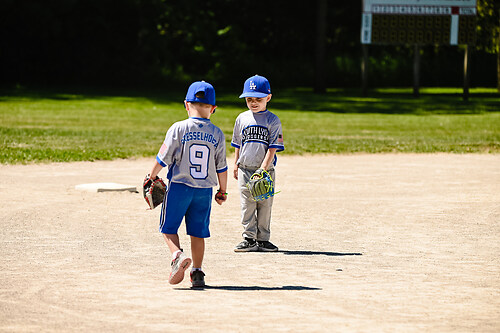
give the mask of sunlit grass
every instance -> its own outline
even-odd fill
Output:
[[[329,89],[326,94],[318,95],[305,88],[275,90],[268,108],[279,116],[283,124],[286,150],[284,154],[323,153],[356,153],[413,152],[500,153],[500,98],[493,88],[473,88],[468,102],[463,102],[460,88],[421,88],[421,98],[414,99],[410,88],[379,89],[364,97],[357,90]],[[118,94],[72,93],[53,91],[8,91],[0,95],[0,163],[22,163],[46,161],[102,160],[155,155],[171,123],[187,118],[182,102],[185,92],[170,92],[166,94],[148,94],[136,93]],[[210,119],[225,132],[228,153],[232,152],[230,142],[235,119],[239,113],[246,110],[245,102],[238,98],[239,91],[223,91],[217,93],[218,110]]]

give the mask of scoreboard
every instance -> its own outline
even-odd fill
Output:
[[[474,45],[476,38],[476,15],[477,11],[476,0],[363,0],[361,39],[361,44],[417,44]]]

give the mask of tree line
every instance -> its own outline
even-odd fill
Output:
[[[162,86],[166,87],[201,79],[214,82],[219,86],[241,85],[245,78],[258,73],[283,86],[314,86],[315,72],[324,70],[327,87],[359,87],[361,78],[360,69],[361,50],[360,37],[361,15],[361,0],[353,1],[342,0],[326,1],[325,16],[324,49],[325,57],[322,68],[316,68],[318,6],[320,2],[207,0],[203,1],[133,0],[1,0],[0,5],[0,85],[100,85],[142,87]],[[479,0],[477,39],[470,60],[472,86],[497,86],[500,69],[498,57],[500,21],[500,4],[494,0]],[[370,46],[369,71],[370,85],[385,86],[412,86],[412,46],[408,45]],[[421,84],[431,86],[461,86],[463,53],[460,47],[431,45],[422,47]]]

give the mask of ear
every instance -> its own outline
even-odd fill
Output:
[[[187,100],[184,100],[184,101],[184,105],[186,110],[189,111],[189,103],[185,101]]]
[[[269,94],[267,97],[266,102],[269,102],[271,100],[272,96],[272,94]]]
[[[212,114],[216,112],[216,110],[217,106],[215,105],[213,106],[212,107],[210,113]]]

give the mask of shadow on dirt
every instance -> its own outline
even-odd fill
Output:
[[[321,290],[321,288],[301,286],[288,286],[274,287],[252,286],[214,286],[206,285],[205,287],[195,288],[174,288],[177,290],[203,290],[212,289],[216,290],[237,291],[302,291]]]
[[[318,251],[314,251],[294,250],[281,250],[277,252],[279,252],[288,255],[316,255],[337,256],[353,256],[364,255],[361,253],[346,253],[334,252]]]

